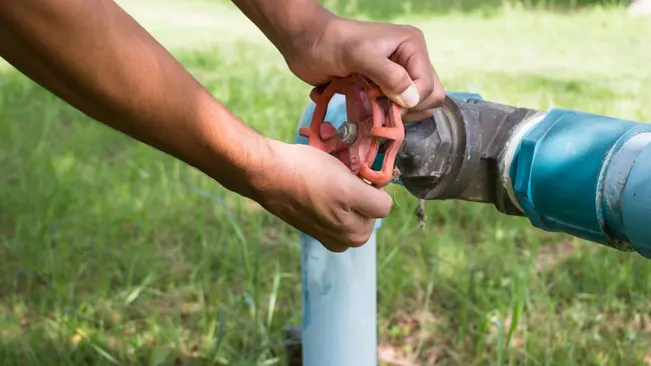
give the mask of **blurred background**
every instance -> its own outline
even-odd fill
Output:
[[[300,324],[300,250],[297,232],[256,205],[233,195],[189,167],[86,118],[6,65],[0,62],[0,365],[283,365],[284,328]],[[639,256],[532,228],[525,219],[502,216],[491,206],[457,202],[428,202],[426,228],[420,231],[415,213],[418,201],[399,187],[389,186],[396,203],[378,238],[379,320],[379,357],[384,365],[651,365],[651,263]],[[324,0],[326,6],[343,16],[411,24],[420,27],[427,37],[432,60],[447,91],[479,92],[487,100],[545,110],[560,107],[641,121],[651,121],[651,19],[637,16],[646,5],[603,0],[350,0]],[[242,119],[266,135],[290,142],[308,99],[309,88],[293,76],[266,38],[228,1],[175,0],[118,1],[182,62],[193,75]]]

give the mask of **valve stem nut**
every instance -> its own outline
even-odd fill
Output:
[[[345,144],[350,145],[354,143],[357,137],[358,130],[356,125],[357,124],[346,121],[337,129],[338,138],[340,138],[341,142]]]

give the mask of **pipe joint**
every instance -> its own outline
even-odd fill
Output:
[[[539,116],[541,112],[530,109],[513,107],[472,98],[464,100],[448,95],[442,107],[436,109],[432,117],[423,121],[405,125],[405,139],[396,159],[402,183],[410,193],[422,199],[433,200],[456,199],[494,204],[500,212],[511,215],[521,215],[522,211],[518,206],[513,194],[510,190],[511,185],[504,182],[502,161],[512,136],[520,130],[523,123]]]

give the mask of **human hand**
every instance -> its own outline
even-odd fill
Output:
[[[269,144],[271,153],[255,183],[258,201],[265,209],[274,214],[295,228],[319,241],[329,250],[335,252],[345,252],[348,248],[362,246],[370,238],[376,219],[386,217],[390,212],[392,205],[392,198],[383,190],[372,187],[351,173],[349,169],[331,155],[306,145],[292,145],[270,139]]]
[[[433,109],[441,105],[445,98],[445,92],[430,60],[425,40],[421,31],[415,27],[388,23],[366,22],[340,18],[324,11],[320,17],[328,19],[313,22],[297,37],[280,50],[292,72],[302,80],[314,86],[323,85],[333,77],[345,77],[353,73],[359,73],[368,77],[381,88],[385,95],[403,108],[403,118],[405,122],[417,121],[431,116]]]

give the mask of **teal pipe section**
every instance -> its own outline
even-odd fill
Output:
[[[482,96],[481,95],[476,93],[462,92],[447,92],[446,95],[451,97],[465,101],[467,101],[471,99],[482,100],[483,100]]]
[[[554,109],[528,131],[519,143],[510,168],[510,173],[515,197],[526,215],[534,226],[547,231],[560,232],[627,251],[635,251],[651,259],[651,232],[643,226],[651,220],[651,125],[587,113],[560,109]]]
[[[651,144],[648,144],[638,157],[629,175],[621,202],[621,209],[623,217],[623,230],[626,234],[628,239],[632,245],[639,253],[647,258],[651,258],[651,228],[649,227],[651,222]]]

